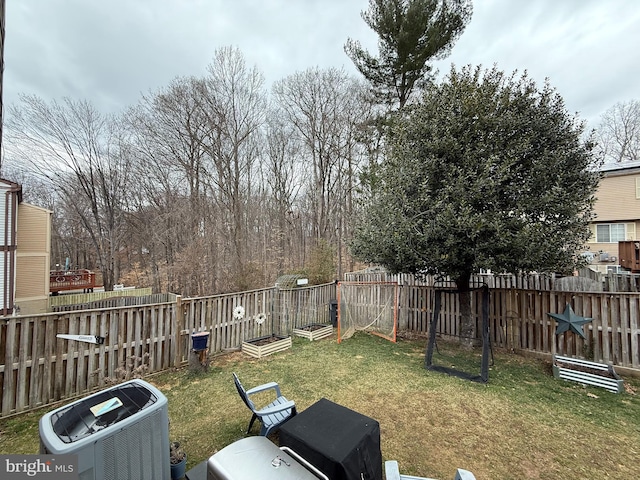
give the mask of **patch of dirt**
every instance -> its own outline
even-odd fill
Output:
[[[261,339],[252,341],[248,341],[245,343],[249,343],[256,346],[262,346],[270,344],[283,339],[282,337],[274,336],[273,336]]]
[[[308,325],[301,327],[298,328],[299,330],[308,331],[312,332],[318,330],[327,326],[328,325],[315,324],[311,324],[313,325]]]
[[[399,331],[396,335],[398,339],[409,340],[426,340],[428,339],[428,335],[426,333],[407,331]]]
[[[234,351],[226,352],[216,354],[212,359],[212,363],[219,367],[224,367],[230,364],[236,364],[247,360],[245,355],[239,350]]]

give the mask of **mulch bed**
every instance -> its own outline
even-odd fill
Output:
[[[265,338],[261,338],[259,339],[246,341],[246,343],[257,346],[264,346],[277,341],[281,340],[287,337],[280,337],[273,335],[273,336]]]
[[[300,327],[298,327],[299,330],[308,331],[312,332],[326,327],[328,325],[315,324],[311,324],[313,325],[308,325]]]

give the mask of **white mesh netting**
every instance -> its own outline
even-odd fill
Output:
[[[395,342],[396,336],[398,309],[398,284],[394,282],[338,282],[338,343],[350,337],[357,331],[365,331],[376,334]]]

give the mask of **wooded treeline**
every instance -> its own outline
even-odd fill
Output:
[[[279,275],[305,269],[311,281],[328,281],[355,266],[347,250],[360,172],[375,158],[375,130],[369,127],[377,109],[362,82],[340,70],[311,68],[277,81],[268,92],[261,71],[248,65],[239,49],[227,47],[216,51],[204,77],[178,77],[162,89],[142,96],[139,102],[117,117],[103,114],[88,101],[69,99],[48,103],[35,96],[22,96],[20,103],[9,108],[5,137],[6,152],[2,175],[22,184],[25,200],[53,211],[52,269],[69,257],[71,266],[101,270],[106,288],[120,282],[191,296],[245,290],[272,284]]]

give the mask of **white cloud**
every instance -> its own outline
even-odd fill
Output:
[[[640,8],[634,0],[622,0],[614,3],[594,0],[538,0],[531,2],[494,0],[489,2],[475,2],[472,22],[454,48],[451,57],[438,63],[441,70],[447,70],[452,62],[459,66],[466,64],[491,66],[495,63],[503,71],[525,70],[540,84],[547,78],[563,97],[569,111],[579,113],[582,118],[588,120],[590,126],[595,126],[602,112],[617,102],[640,97],[640,84],[634,80],[640,74],[637,47],[640,43]]]
[[[203,75],[216,49],[228,45],[239,46],[249,63],[263,71],[268,85],[285,76],[310,67],[344,66],[350,73],[358,74],[342,48],[348,37],[359,40],[374,52],[377,38],[360,17],[360,11],[368,7],[368,0],[108,0],[23,0],[7,2],[4,94],[7,103],[15,102],[18,92],[34,93],[48,100],[65,96],[89,99],[103,110],[116,111],[135,103],[143,93],[165,86],[176,76]],[[617,102],[640,97],[638,78],[640,71],[637,48],[640,43],[640,8],[635,0],[619,0],[615,3],[598,0],[538,0],[531,2],[508,0],[475,0],[473,20],[454,48],[450,57],[436,63],[441,72],[447,72],[452,61],[459,66],[466,64],[492,66],[495,62],[502,71],[525,70],[540,83],[547,77],[565,99],[569,110],[576,111],[593,126],[602,112]]]

